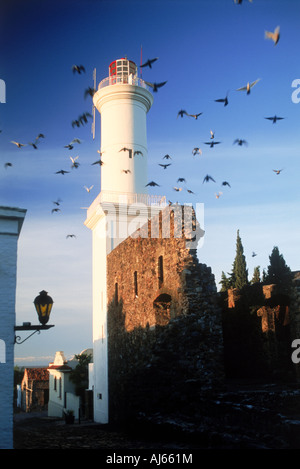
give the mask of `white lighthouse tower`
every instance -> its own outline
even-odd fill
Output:
[[[100,82],[93,98],[94,104],[101,116],[101,191],[88,210],[85,225],[92,230],[93,238],[93,366],[92,380],[94,389],[94,421],[106,424],[109,420],[108,407],[107,301],[107,270],[106,256],[122,241],[165,205],[165,197],[149,196],[147,188],[147,145],[146,116],[153,103],[153,97],[143,80],[138,77],[136,64],[126,58],[113,61],[109,66],[109,76]]]

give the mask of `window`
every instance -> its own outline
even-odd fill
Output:
[[[134,287],[135,295],[137,298],[138,294],[138,284],[137,275],[137,271],[135,271],[134,274]]]
[[[159,256],[158,261],[158,275],[159,285],[159,289],[162,286],[164,278],[163,277],[163,256]]]
[[[118,283],[115,283],[115,294],[114,296],[115,304],[118,305]]]
[[[54,380],[54,391],[58,390],[57,389],[57,379],[55,375]]]

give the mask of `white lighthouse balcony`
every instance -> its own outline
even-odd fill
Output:
[[[87,214],[88,219],[95,210],[99,205],[108,203],[115,204],[123,204],[129,206],[134,204],[138,204],[143,205],[146,207],[157,207],[162,208],[167,205],[166,196],[144,194],[132,193],[125,193],[106,191],[101,191],[88,209]]]
[[[107,77],[100,82],[98,86],[98,90],[99,90],[108,86],[119,84],[123,84],[137,86],[146,89],[150,92],[150,87],[147,85],[145,81],[138,77],[131,74],[132,75],[114,75]]]

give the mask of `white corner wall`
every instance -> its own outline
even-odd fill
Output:
[[[18,239],[26,212],[26,210],[6,207],[0,207],[0,338],[1,344],[0,369],[0,449],[13,449],[13,398],[14,376],[14,341],[16,283],[17,271],[17,249]]]

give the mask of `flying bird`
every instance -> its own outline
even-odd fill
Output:
[[[177,182],[186,182],[185,178],[179,178],[178,177]]]
[[[215,194],[215,195],[217,199],[220,198],[221,194],[222,196],[222,192],[217,193],[219,194]]]
[[[84,92],[84,98],[87,98],[89,96],[93,97],[96,91],[94,88],[90,87],[88,87]]]
[[[166,154],[163,158],[164,159],[172,159],[170,155]]]
[[[212,142],[203,142],[206,144],[210,146],[211,148],[215,146],[213,145],[219,144],[222,142],[214,141],[210,141]]]
[[[81,74],[83,71],[85,74],[85,67],[82,65],[73,65],[72,68],[73,73],[77,73],[76,72],[79,74]]]
[[[283,120],[284,119],[283,117],[279,117],[275,115],[276,116],[270,117],[265,117],[265,119],[270,120],[274,123],[276,123],[278,119],[279,120]]]
[[[20,148],[24,146],[26,146],[26,144],[23,144],[15,141],[11,141],[11,143],[15,144],[18,148]]]
[[[68,238],[75,238],[77,237],[73,234],[69,234],[66,236],[66,240]]]
[[[58,171],[54,174],[60,174],[65,175],[63,174],[69,173],[69,171],[61,170]]]
[[[178,192],[183,190],[182,189],[182,188],[173,187],[174,190]]]
[[[177,118],[180,116],[182,119],[184,115],[188,115],[188,113],[184,110],[180,110],[177,115]]]
[[[237,4],[242,4],[242,0],[235,0],[233,1]],[[252,0],[249,0],[250,3],[252,3]]]
[[[273,40],[275,46],[277,44],[280,38],[280,28],[281,27],[277,26],[274,31],[275,32],[265,31],[265,38]]]
[[[213,131],[211,129],[210,131],[211,137],[209,138],[214,139],[214,135],[215,136]]]
[[[74,157],[76,158],[70,157],[70,158],[72,162],[71,168],[78,168],[80,164],[76,161],[78,158],[78,156]]]
[[[252,257],[254,257],[258,255],[254,252],[252,252]]]
[[[278,176],[281,172],[282,171],[284,170],[282,169],[278,170],[274,170],[273,168],[273,170]]]
[[[187,192],[191,194],[193,194],[195,193],[191,190],[187,189]]]
[[[56,213],[62,211],[58,208],[53,208],[55,209],[52,209],[51,213]]]
[[[12,167],[12,163],[8,162],[7,161],[4,165],[5,168],[10,167]]]
[[[245,145],[247,146],[248,144],[246,140],[242,139],[235,139],[233,143],[233,144],[237,144],[236,143],[240,146]]]
[[[227,186],[231,187],[229,183],[230,182],[224,181],[222,183],[223,186]]]
[[[94,165],[99,164],[100,166],[104,164],[103,160],[102,162],[101,159],[98,160],[91,164],[92,165]]]
[[[237,89],[236,91],[246,91],[247,93],[247,95],[249,95],[252,87],[260,81],[260,79],[255,80],[254,82],[250,83],[248,82],[246,86],[242,87]]]
[[[192,117],[196,120],[197,120],[199,116],[203,114],[202,111],[201,113],[193,114],[188,114],[188,116]]]
[[[132,172],[128,169],[126,170],[122,170],[122,172],[125,172],[123,173],[128,174]]]
[[[132,149],[131,149],[124,147],[123,148],[119,150],[119,152],[124,151],[128,151],[129,153],[129,158],[132,158]]]
[[[152,181],[148,183],[145,187],[150,186],[159,186],[156,182]]]
[[[60,205],[61,199],[56,200],[58,201],[53,201],[53,205],[54,204],[58,206]]]
[[[142,151],[138,150],[136,150],[135,152],[134,150],[134,155],[139,155],[140,153],[143,157],[143,155]]]
[[[145,63],[140,66],[142,68],[148,66],[150,67],[148,68],[152,68],[152,64],[157,60],[158,60],[158,57],[152,59],[148,59]]]
[[[84,186],[84,187],[88,193],[89,193],[94,186],[95,185],[90,186],[89,188],[86,186]]]
[[[192,154],[195,156],[198,152],[201,156],[202,153],[202,150],[200,148],[196,147],[192,150]]]
[[[165,169],[172,164],[160,164],[158,165],[164,168],[162,169]]]
[[[145,82],[146,84],[152,88],[153,88],[153,91],[156,92],[159,90],[157,89],[163,86],[168,82],[166,81],[163,82],[159,83],[155,83]]]
[[[203,184],[205,182],[209,182],[209,180],[213,180],[211,181],[216,182],[210,175],[206,175],[203,180]]]
[[[227,106],[228,104],[228,93],[225,98],[216,99],[215,102],[219,102],[224,103],[224,106]]]
[[[32,147],[35,149],[37,149],[38,148],[36,144],[36,143],[29,142],[28,145],[34,146]]]

